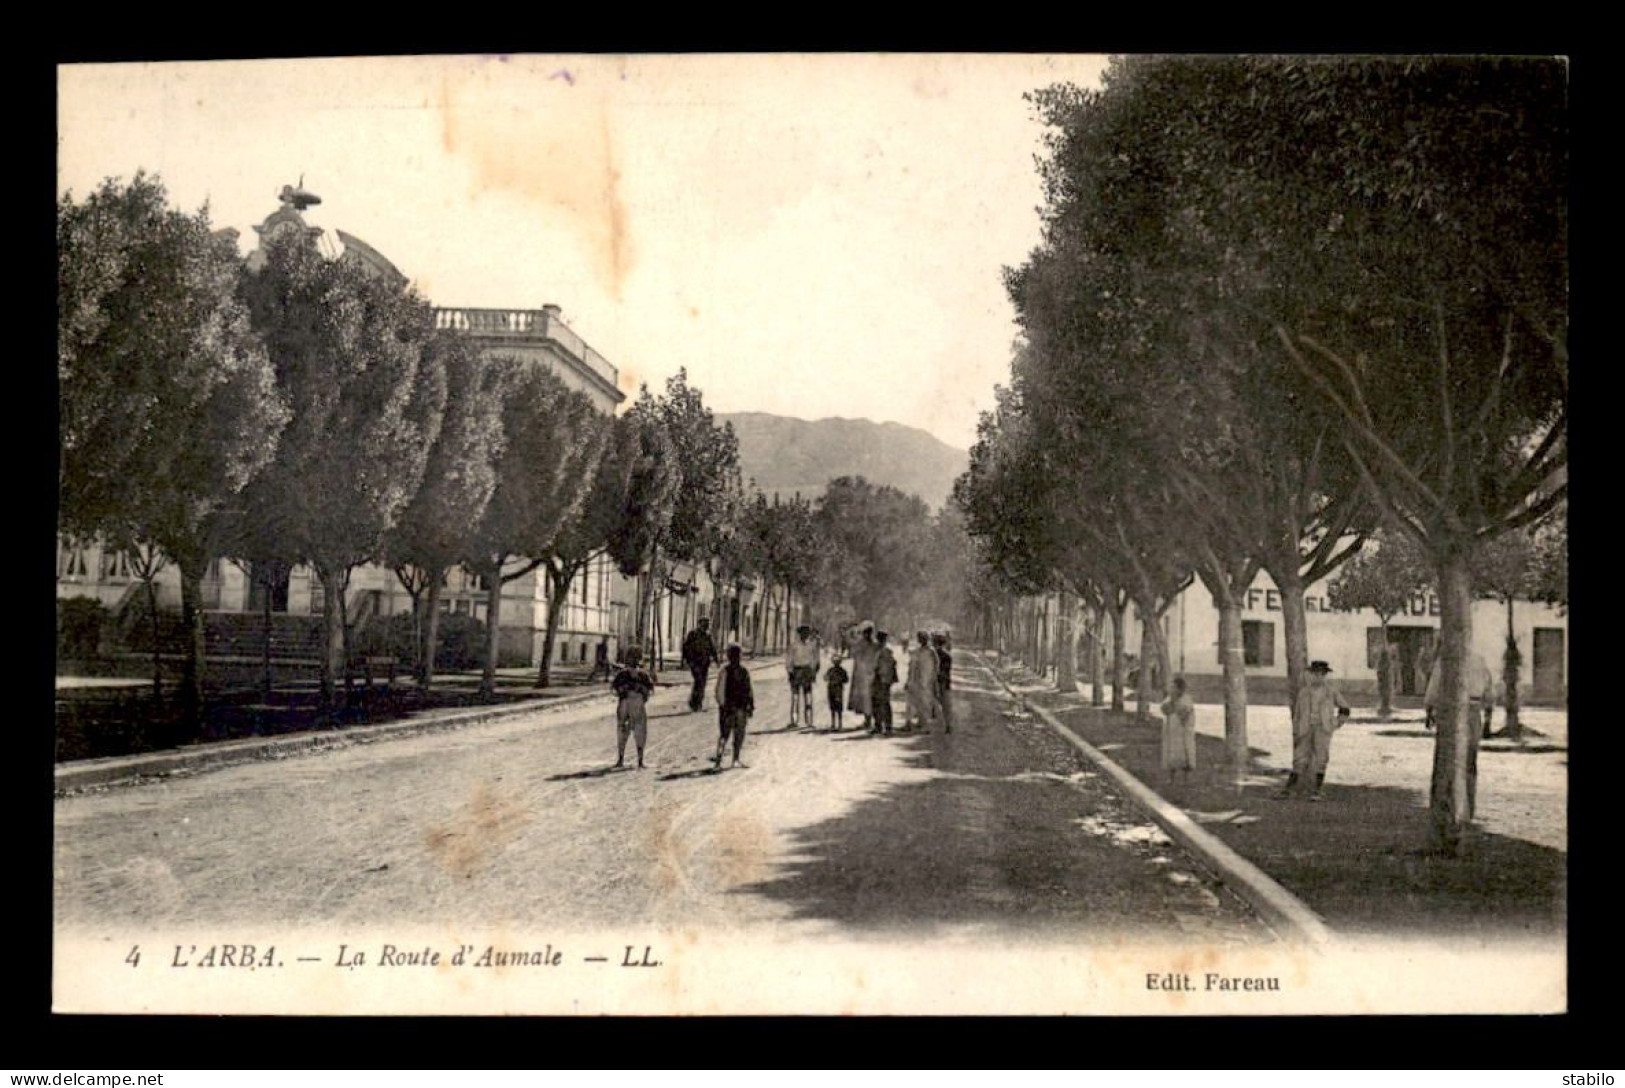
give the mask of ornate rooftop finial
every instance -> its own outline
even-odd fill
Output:
[[[320,197],[308,191],[303,188],[303,175],[301,174],[298,186],[284,185],[279,195],[280,202],[301,212],[308,207],[322,202]]]

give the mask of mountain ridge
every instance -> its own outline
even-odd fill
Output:
[[[923,430],[902,423],[834,416],[811,420],[762,412],[716,413],[717,422],[730,424],[738,438],[742,475],[760,491],[787,496],[798,492],[809,500],[820,496],[829,480],[841,476],[862,476],[873,483],[890,485],[922,499],[935,511],[947,501],[954,481],[968,466],[968,451],[957,449]]]

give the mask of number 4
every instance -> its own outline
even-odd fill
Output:
[[[125,962],[129,964],[133,967],[138,967],[140,960],[139,944],[131,947],[129,954],[125,957]]]

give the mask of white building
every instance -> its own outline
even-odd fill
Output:
[[[564,323],[557,305],[534,309],[440,308],[433,312],[436,328],[464,331],[488,354],[500,353],[534,361],[559,376],[566,385],[587,395],[600,410],[611,415],[626,396],[618,387],[618,370]],[[591,661],[593,647],[607,635],[613,654],[620,624],[616,622],[610,582],[616,577],[611,560],[602,556],[574,579],[553,650],[556,663]],[[118,615],[142,590],[128,557],[98,544],[58,540],[57,597],[94,597]],[[501,665],[539,665],[545,634],[548,593],[546,573],[539,569],[503,586]],[[240,627],[219,618],[227,614],[261,611],[263,589],[232,562],[216,558],[201,585],[209,634]],[[411,610],[411,598],[390,569],[368,565],[353,572],[346,601],[347,615],[356,623]],[[308,194],[285,187],[282,206],[255,229],[261,243],[246,259],[251,270],[264,263],[264,246],[279,233],[298,233],[317,245],[323,230],[307,225],[301,213],[306,204],[320,202]],[[270,591],[272,612],[308,616],[322,611],[322,590],[311,570],[299,566]],[[477,577],[459,568],[450,572],[439,605],[445,613],[486,617],[485,589]],[[377,250],[345,231],[334,231],[344,248],[336,259],[360,263],[374,273],[404,285],[407,278]],[[156,583],[160,610],[180,610],[179,573],[171,567],[160,573]]]
[[[1339,611],[1330,607],[1325,582],[1312,585],[1306,593],[1306,616],[1310,658],[1328,661],[1342,689],[1355,693],[1376,691],[1381,625],[1373,610]],[[1537,602],[1515,601],[1512,610],[1513,631],[1522,654],[1520,688],[1530,702],[1565,703],[1568,683],[1567,611]],[[1170,608],[1161,621],[1168,642],[1171,667],[1199,686],[1198,679],[1222,677],[1218,646],[1218,611],[1205,587],[1195,581]],[[1243,612],[1243,647],[1250,694],[1285,690],[1286,669],[1280,593],[1268,575],[1260,572],[1248,594]],[[1393,691],[1401,696],[1422,695],[1441,618],[1438,597],[1430,592],[1416,595],[1406,610],[1390,619],[1389,634],[1399,652]],[[1475,601],[1472,616],[1472,652],[1481,655],[1500,681],[1507,628],[1507,605],[1493,600]],[[1141,629],[1139,613],[1131,605],[1125,627],[1127,651],[1138,654]]]

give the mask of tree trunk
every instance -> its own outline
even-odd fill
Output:
[[[1507,600],[1507,628],[1504,660],[1505,714],[1504,734],[1515,741],[1522,739],[1521,710],[1519,687],[1519,677],[1521,669],[1521,653],[1517,644],[1514,625],[1514,600],[1510,596]]]
[[[1435,709],[1437,733],[1430,793],[1429,848],[1449,856],[1458,856],[1464,851],[1476,793],[1476,759],[1481,723],[1469,721],[1470,711],[1468,660],[1471,637],[1471,577],[1466,549],[1447,544],[1436,562],[1441,607],[1439,681]]]
[[[501,573],[501,563],[500,558],[489,570],[487,577],[487,652],[483,667],[479,694],[482,701],[490,702],[495,700],[495,682],[500,643],[500,613],[502,584]]]
[[[421,665],[420,690],[425,693],[430,691],[434,682],[438,642],[441,590],[445,569],[433,572],[426,593],[426,614],[422,627],[422,642],[419,648]]]
[[[205,646],[205,634],[202,604],[201,583],[207,564],[196,557],[180,561],[183,630],[186,638],[180,695],[183,726],[188,736],[200,736],[203,725],[203,681]]]
[[[1125,713],[1126,705],[1124,689],[1125,677],[1125,652],[1126,634],[1125,629],[1126,603],[1115,603],[1112,610],[1112,696],[1110,709],[1117,713]]]
[[[1092,605],[1091,609],[1093,625],[1089,638],[1091,696],[1091,707],[1100,707],[1104,705],[1101,633],[1104,625],[1105,608],[1100,605]]]
[[[354,678],[354,655],[352,641],[352,628],[348,614],[348,592],[351,568],[346,567],[340,584],[338,599],[343,661],[343,673],[345,700],[346,707],[352,707],[354,700],[353,684]]]
[[[1069,593],[1064,590],[1060,591],[1057,624],[1057,644],[1060,648],[1059,652],[1056,687],[1059,692],[1072,693],[1078,690],[1076,674],[1076,639],[1074,615],[1077,610]]]
[[[639,648],[644,652],[644,656],[648,658],[651,645],[651,637],[652,612],[654,601],[654,584],[658,574],[658,540],[651,545],[650,555],[646,573],[641,586],[636,633]],[[651,663],[651,669],[657,668],[656,664]]]
[[[1380,720],[1389,720],[1393,713],[1392,698],[1393,694],[1392,655],[1389,637],[1389,619],[1379,616],[1380,631],[1379,636],[1378,674],[1379,700],[1378,716]]]
[[[1288,567],[1279,567],[1268,570],[1281,595],[1282,618],[1288,685],[1288,706],[1296,707],[1298,695],[1304,685],[1309,659],[1305,598],[1306,588],[1295,561]]]
[[[574,579],[574,569],[568,566],[560,567],[557,571],[550,562],[546,565],[549,591],[542,657],[538,673],[537,688],[547,688],[550,684],[550,671],[553,658],[557,632],[560,625],[570,586]]]
[[[272,587],[268,582],[263,585],[262,604],[262,673],[261,677],[262,701],[267,704],[271,702],[273,691],[272,654],[271,650],[272,638]]]
[[[1233,594],[1225,592],[1217,602],[1219,611],[1219,646],[1224,686],[1226,757],[1229,764],[1238,774],[1246,768],[1248,752],[1247,717],[1247,691],[1242,626],[1242,607]]]
[[[426,584],[421,584],[414,587],[398,576],[399,580],[410,595],[412,603],[412,673],[421,685],[423,657],[422,653],[424,644],[423,635],[424,618],[423,611],[423,600]]]
[[[163,705],[160,625],[155,581],[150,578],[144,581],[148,603],[152,640],[152,659],[154,694],[156,704]]]
[[[322,719],[329,724],[336,705],[337,686],[336,681],[344,646],[344,634],[341,623],[340,608],[341,589],[337,572],[317,567],[316,572],[322,586],[323,600],[323,634],[320,664],[320,706]]]
[[[1137,704],[1137,717],[1144,720],[1149,718],[1149,700],[1155,638],[1154,630],[1156,626],[1151,608],[1143,603],[1138,603],[1142,624],[1140,644],[1138,679],[1136,684]]]

